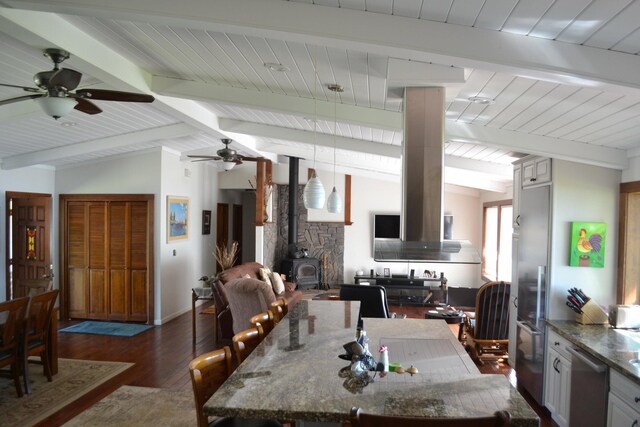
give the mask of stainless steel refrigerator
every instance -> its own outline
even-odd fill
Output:
[[[544,354],[545,346],[545,299],[548,287],[548,272],[550,228],[550,186],[523,189],[521,193],[520,208],[518,250],[518,288],[517,311],[516,372],[519,384],[526,389],[539,404],[543,405]]]

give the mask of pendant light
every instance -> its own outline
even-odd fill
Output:
[[[325,191],[322,183],[316,173],[316,144],[317,122],[317,81],[316,60],[315,49],[314,52],[313,66],[314,76],[313,75],[314,82],[314,132],[313,136],[314,140],[313,149],[313,170],[312,175],[305,186],[303,194],[303,202],[306,209],[321,209],[324,207],[325,199]]]
[[[342,86],[338,84],[328,85],[328,89],[334,92],[334,121],[333,144],[333,189],[327,201],[327,208],[328,212],[338,214],[342,212],[343,205],[342,200],[335,187],[336,167],[336,142],[337,120],[337,114],[336,110],[337,106],[337,94],[343,92],[344,90]]]

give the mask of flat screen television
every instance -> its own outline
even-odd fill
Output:
[[[400,230],[400,215],[386,214],[374,214],[374,239],[401,239]]]

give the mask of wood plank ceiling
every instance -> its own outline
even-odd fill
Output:
[[[447,87],[447,161],[457,157],[507,166],[522,151],[568,159],[575,150],[583,153],[575,160],[623,169],[625,158],[640,155],[640,81],[635,80],[627,66],[640,65],[640,0],[539,0],[393,0],[301,0],[225,1],[206,16],[196,14],[203,1],[183,2],[189,14],[177,8],[159,7],[149,0],[116,1],[107,8],[92,0],[4,1],[0,31],[0,82],[33,87],[32,74],[52,67],[39,53],[46,40],[70,51],[73,56],[63,65],[84,72],[82,85],[162,94],[163,101],[148,105],[100,102],[105,113],[90,117],[75,111],[57,123],[28,102],[0,106],[0,156],[4,166],[28,164],[30,153],[98,140],[93,151],[38,158],[38,162],[57,166],[164,145],[184,153],[213,153],[221,146],[218,139],[234,131],[246,134],[247,138],[235,138],[240,152],[265,155],[295,154],[308,157],[313,152],[314,122],[319,136],[329,138],[318,144],[318,160],[329,168],[333,157],[334,132],[338,163],[343,169],[354,168],[398,174],[400,170],[402,91],[389,63],[399,60],[407,70],[432,64],[464,69],[465,83]],[[114,136],[136,135],[162,126],[190,125],[191,133],[181,128],[173,138],[141,137],[129,145],[99,144]],[[104,50],[114,54],[122,63],[134,67],[150,80],[147,87],[138,86],[118,69],[120,64],[101,66],[99,56]],[[399,36],[381,47],[364,29],[359,40],[357,29],[384,23]],[[16,29],[29,32],[28,23],[54,18],[64,26],[34,31],[33,37],[16,37]],[[425,38],[425,54],[414,40],[402,37],[423,32],[450,36],[439,45]],[[205,124],[190,111],[191,107],[213,114],[219,123]],[[315,17],[331,17],[322,35],[312,28]],[[86,36],[89,49],[57,33]],[[0,87],[0,99],[21,95],[16,89]],[[507,55],[512,44],[526,50],[519,59]],[[341,83],[346,89],[335,98],[327,84]],[[461,54],[486,40],[487,52]],[[281,14],[284,24],[274,29],[270,12]],[[351,31],[340,24],[341,19],[353,23],[352,38],[344,39]],[[282,64],[286,72],[272,71],[265,64]],[[468,101],[473,96],[491,100],[487,105]],[[192,100],[189,108],[175,102],[175,98]],[[509,178],[503,172],[493,178],[505,181]]]

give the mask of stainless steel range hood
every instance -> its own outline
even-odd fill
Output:
[[[445,110],[444,112],[445,88],[405,88],[404,104],[403,178],[402,183],[403,195],[402,218],[401,222],[403,239],[399,241],[374,241],[374,257],[375,261],[454,263],[477,264],[481,262],[478,252],[469,241],[451,240],[443,240],[443,236],[444,142]]]

